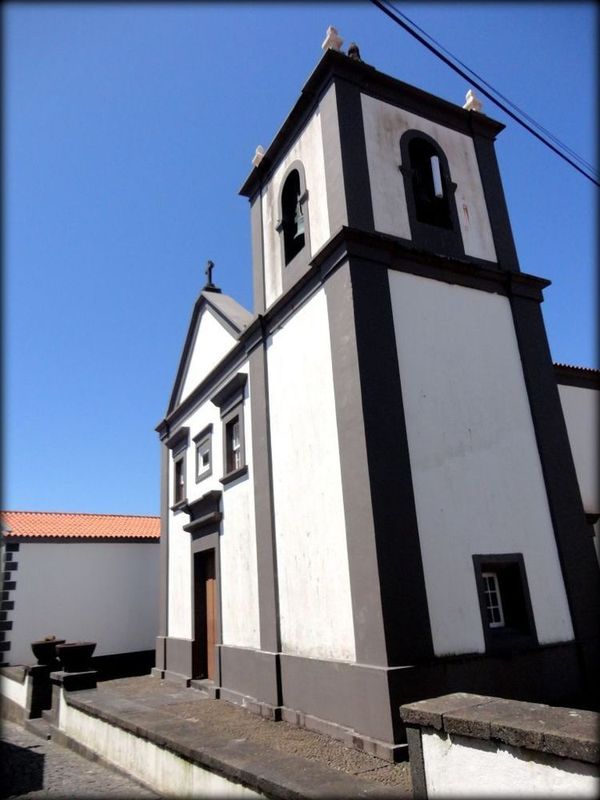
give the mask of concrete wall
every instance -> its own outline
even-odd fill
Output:
[[[327,306],[324,290],[320,290],[272,336],[268,346],[269,391],[274,502],[282,644],[283,652],[327,659],[353,660],[355,656],[353,624],[332,369]]]
[[[524,749],[430,731],[422,734],[423,758],[426,766],[427,794],[429,798],[472,797],[561,797],[582,797],[597,798],[600,788],[597,766],[541,753],[535,755]]]
[[[197,325],[195,338],[188,361],[186,373],[181,392],[181,400],[185,399],[208,373],[223,357],[235,343],[234,337],[229,334],[209,309],[205,308],[200,315]]]
[[[598,447],[600,430],[600,394],[598,390],[559,384],[559,394],[567,428],[585,513],[596,514],[600,513],[600,477]]]
[[[375,227],[380,232],[411,239],[411,235],[403,179],[399,169],[401,164],[400,139],[407,130],[419,130],[431,136],[443,150],[448,160],[452,182],[457,184],[455,198],[465,254],[491,261],[497,260],[476,157],[472,140],[465,135],[374,98],[363,94],[361,95],[368,163]]]
[[[23,542],[16,556],[18,569],[14,574],[16,582],[14,610],[10,613],[14,625],[10,633],[11,649],[8,653],[10,664],[36,664],[29,643],[51,634],[71,641],[82,640],[98,642],[95,655],[113,654],[153,649],[158,625],[158,590],[159,542],[150,543],[104,542]]]
[[[485,651],[485,647],[472,554],[522,552],[539,643],[571,640],[573,633],[509,303],[506,297],[390,270],[389,278],[413,483],[433,641],[436,655]]]
[[[407,729],[414,796],[424,799],[438,797],[598,797],[600,782],[598,767],[598,714],[590,711],[544,705],[460,692],[402,705],[399,711]]]
[[[122,770],[163,796],[176,797],[229,798],[242,798],[263,797],[263,795],[200,766],[164,748],[95,717],[86,714],[66,703],[63,691],[60,693],[59,724],[61,732],[91,752],[115,767]]]
[[[320,111],[318,106],[315,112],[290,148],[261,193],[262,205],[263,244],[265,287],[265,303],[268,308],[282,293],[282,274],[283,264],[280,234],[275,228],[280,217],[279,200],[282,182],[288,167],[298,159],[304,167],[308,194],[307,208],[310,231],[311,254],[317,252],[330,236],[325,177],[325,163],[322,136]]]
[[[244,432],[247,475],[225,486],[218,480],[224,475],[223,452],[223,429],[219,409],[208,399],[183,422],[189,429],[190,440],[186,460],[186,497],[190,503],[212,490],[222,491],[223,520],[220,539],[221,595],[221,617],[223,644],[239,646],[259,647],[258,579],[257,572],[252,459],[251,402],[248,382],[245,389],[244,404]],[[169,511],[169,574],[168,635],[177,638],[189,639],[193,638],[192,619],[193,576],[190,544],[191,534],[182,530],[189,521],[189,516],[182,512]],[[212,423],[212,473],[196,483],[195,445],[193,437]],[[170,506],[173,502],[173,461],[171,459],[169,480]],[[239,371],[248,373],[247,363],[241,366]]]

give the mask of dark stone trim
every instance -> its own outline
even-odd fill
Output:
[[[526,570],[522,553],[482,554],[472,555],[482,623],[482,628],[486,645],[486,652],[493,653],[532,647],[538,645],[538,641],[534,617],[528,585]],[[501,629],[491,629],[488,625],[482,577],[483,565],[489,565],[492,570],[496,567],[514,565],[518,567],[525,608],[526,618],[529,630],[527,634]],[[501,594],[501,601],[506,605],[506,598]]]
[[[321,126],[325,168],[325,179],[330,235],[348,223],[343,165],[335,88],[331,86],[322,99],[320,105]]]
[[[437,253],[461,258],[465,254],[455,197],[456,184],[452,180],[449,164],[446,155],[436,140],[419,130],[412,129],[405,132],[400,139],[401,164],[400,171],[402,175],[412,240],[417,247]],[[442,183],[446,193],[450,195],[448,202],[452,228],[446,229],[419,221],[417,217],[417,211],[413,188],[412,174],[414,169],[409,156],[409,149],[411,142],[416,139],[424,140],[432,147],[437,154],[442,175]]]
[[[233,482],[242,477],[248,473],[248,466],[244,465],[239,468],[225,475],[221,478],[219,480],[220,483],[225,486]]]
[[[169,636],[165,638],[165,670],[187,679],[192,676],[192,654],[193,640],[189,639],[182,639]]]
[[[337,81],[335,85],[336,93],[338,121],[342,163],[343,180],[348,226],[370,231],[374,231],[374,218],[371,197],[371,186],[369,177],[360,88],[345,81]]]
[[[2,591],[8,591],[6,592],[14,591],[16,588],[16,581],[5,581],[2,585]]]
[[[421,731],[419,727],[411,725],[406,725],[406,735],[409,752],[409,758],[412,783],[412,792],[413,800],[427,800],[428,795],[427,789],[421,735]],[[401,714],[404,711],[402,707]]]
[[[387,270],[365,261],[351,259],[350,265],[361,392],[376,546],[379,568],[379,580],[388,662],[390,666],[410,663],[433,655],[433,648],[413,489],[394,325]]]
[[[12,562],[13,560],[14,553],[9,551],[6,551],[4,555],[4,562],[7,563]]]
[[[167,448],[172,451],[173,455],[175,455],[181,450],[187,447],[189,443],[189,427],[184,426],[175,431],[165,442]]]
[[[201,530],[219,523],[222,519],[223,515],[220,510],[222,494],[221,491],[213,490],[206,493],[200,498],[187,506],[186,511],[190,516],[190,523],[183,526],[183,530],[190,533],[195,533]]]
[[[349,266],[345,265],[331,275],[325,284],[330,332],[330,340],[345,521],[357,663],[387,665],[387,656],[380,591],[373,591],[379,584],[379,572],[374,521],[371,499],[365,430],[360,390],[360,375],[355,330],[353,292]]]
[[[251,405],[251,423],[254,485],[255,525],[256,536],[260,639],[262,650],[276,652],[280,649],[279,613],[277,559],[272,489],[272,469],[268,388],[268,369],[265,345],[263,344],[250,353],[249,362]],[[280,697],[275,704],[280,705]]]
[[[478,133],[481,120],[479,114],[471,112],[468,119],[472,130],[471,134],[477,160],[488,216],[490,223],[498,265],[503,269],[516,272],[520,269],[499,169],[493,142],[487,135]]]
[[[312,114],[316,105],[335,79],[336,87],[342,80],[372,96],[417,114],[422,117],[471,136],[473,123],[470,119],[473,113],[378,71],[368,64],[350,59],[344,54],[329,49],[323,56],[304,86],[300,96],[266,152],[259,166],[253,169],[241,188],[239,194],[253,198],[260,185],[266,183],[281,157],[301,128]],[[477,134],[493,139],[505,126],[487,116],[477,114]]]
[[[2,600],[4,601],[0,601],[0,609],[4,611],[7,611],[14,610],[14,601],[10,600]]]
[[[192,442],[197,442],[201,441],[213,432],[213,425],[214,424],[210,423],[204,427],[199,433],[192,437]]]
[[[230,411],[233,406],[243,401],[244,391],[248,377],[247,373],[238,372],[211,398],[211,402],[221,410],[221,418]]]
[[[13,626],[13,622],[11,621],[0,621],[0,631],[7,631],[12,630]]]
[[[262,202],[262,185],[258,194],[251,203],[250,207],[252,252],[253,282],[253,304],[255,313],[263,313],[266,307],[265,292],[264,259],[264,244],[263,225]]]
[[[260,704],[265,704],[272,710],[280,706],[280,688],[279,657],[277,653],[242,647],[219,645],[221,666],[221,680],[223,692],[227,691],[234,692],[244,698],[251,698]]]
[[[13,572],[17,571],[18,567],[18,562],[15,562],[9,561],[4,564],[6,572]]]
[[[17,542],[8,542],[7,540],[5,548],[7,553],[10,552],[17,552],[19,549],[19,543]]]
[[[187,495],[182,500],[170,506],[170,510],[174,513],[178,513],[185,510],[187,507]],[[182,461],[183,459],[177,459]]]
[[[91,669],[96,670],[98,674],[97,681],[102,681],[150,674],[155,664],[155,650],[150,650],[119,653],[95,656],[91,660]]]
[[[600,703],[600,693],[596,676],[600,670],[600,647],[598,633],[598,620],[600,616],[600,575],[592,538],[589,534],[562,409],[542,316],[539,304],[520,297],[511,297],[511,307],[540,458],[572,622],[576,638],[582,648],[581,655],[589,685],[590,696]]]
[[[554,364],[554,371],[558,385],[563,385],[596,390],[600,390],[600,370],[561,364]]]

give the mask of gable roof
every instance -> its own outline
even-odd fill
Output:
[[[160,540],[160,518],[156,516],[139,516],[52,512],[12,511],[1,511],[1,528],[2,536],[7,538],[40,539],[117,540]]]
[[[203,310],[208,308],[229,334],[236,340],[250,324],[254,318],[252,314],[231,297],[223,294],[217,289],[203,289],[195,303],[182,352],[180,358],[176,376],[168,407],[167,413],[171,412],[178,404],[187,369],[194,345],[199,318]]]

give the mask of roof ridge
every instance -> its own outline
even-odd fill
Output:
[[[9,509],[1,509],[0,513],[13,513],[37,515],[56,515],[77,516],[100,517],[115,517],[128,518],[151,519],[159,519],[161,515],[121,514],[100,513],[90,512],[49,511],[40,511]]]

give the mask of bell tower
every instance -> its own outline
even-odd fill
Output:
[[[307,82],[300,97],[267,151],[258,148],[254,161],[255,166],[240,191],[251,203],[255,312],[265,311],[306,272],[311,261],[344,227],[389,237],[412,251],[459,258],[466,263],[484,265],[489,269],[519,272],[518,263],[493,144],[504,126],[478,111],[461,108],[382,73],[360,60],[329,48]]]
[[[254,167],[239,192],[250,200],[256,323],[250,391],[261,397],[263,470],[267,490],[255,495],[272,571],[258,585],[271,592],[269,648],[281,664],[280,704],[348,731],[358,731],[372,752],[399,747],[404,732],[396,709],[404,702],[453,691],[468,691],[564,705],[589,703],[594,694],[600,603],[597,562],[582,505],[541,312],[546,280],[520,272],[493,142],[504,126],[483,113],[472,96],[462,108],[382,73],[362,61],[355,46],[346,53],[327,49],[270,146],[255,156]]]

